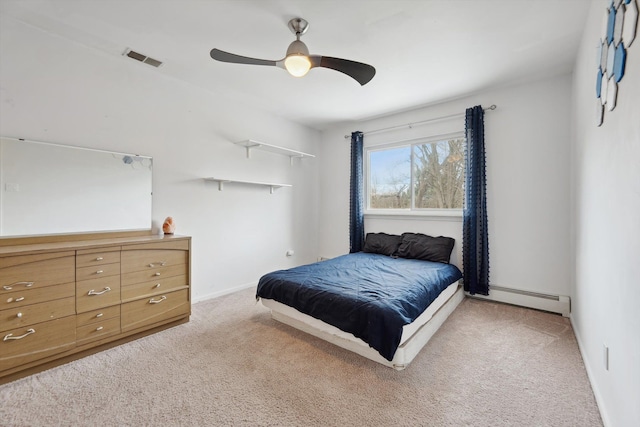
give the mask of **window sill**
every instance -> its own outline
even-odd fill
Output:
[[[463,209],[444,209],[440,210],[436,209],[431,210],[416,210],[412,211],[408,210],[366,210],[364,213],[365,219],[382,219],[405,220],[417,220],[440,221],[454,221],[461,222],[463,219]]]

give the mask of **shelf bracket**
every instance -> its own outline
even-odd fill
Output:
[[[302,155],[291,155],[290,158],[290,164],[292,167],[294,163],[294,159],[302,159],[306,156]]]
[[[251,157],[251,149],[253,148],[257,148],[261,147],[261,144],[257,144],[253,145],[248,145],[244,148],[246,148],[246,158],[250,159]]]

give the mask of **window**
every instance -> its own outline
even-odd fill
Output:
[[[368,197],[367,208],[371,210],[405,210],[416,211],[433,209],[462,210],[464,197],[464,157],[465,139],[462,133],[446,137],[425,139],[409,144],[397,144],[390,146],[365,148],[366,170],[366,189]]]

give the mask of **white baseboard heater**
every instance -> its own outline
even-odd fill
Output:
[[[471,295],[467,293],[467,296],[482,299],[522,306],[561,314],[565,317],[569,317],[571,310],[569,296],[553,295],[491,285],[488,296],[480,295]]]

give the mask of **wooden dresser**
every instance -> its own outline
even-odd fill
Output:
[[[25,376],[188,321],[191,312],[190,295],[190,254],[191,238],[186,236],[161,236],[139,233],[106,233],[95,235],[76,235],[0,240],[0,384]]]

